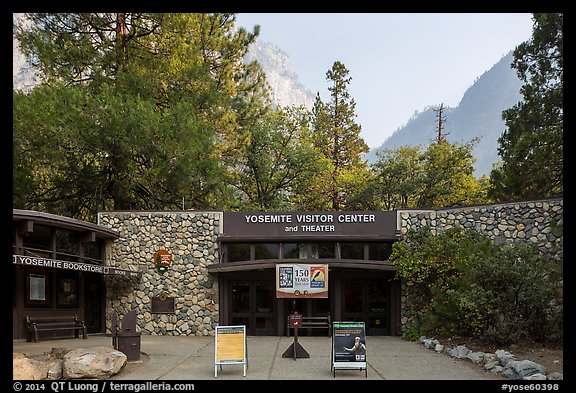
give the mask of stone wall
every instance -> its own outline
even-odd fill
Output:
[[[219,305],[217,277],[208,273],[208,266],[219,261],[217,238],[222,231],[222,212],[172,211],[140,212],[131,211],[129,212],[102,212],[98,214],[99,224],[118,232],[120,238],[108,246],[106,258],[107,264],[119,268],[142,272],[142,278],[106,277],[106,312],[108,333],[111,326],[110,315],[115,312],[121,318],[127,311],[136,310],[138,325],[142,334],[169,335],[188,335],[203,336],[214,335],[214,328],[219,322]],[[162,294],[174,298],[175,313],[152,313],[152,298]],[[167,250],[172,256],[172,265],[165,273],[159,273],[156,269],[153,256],[158,250]]]
[[[454,227],[459,228],[472,228],[489,237],[497,244],[522,241],[536,244],[542,255],[563,261],[563,199],[543,200],[472,206],[448,209],[406,210],[398,210],[397,228],[404,237],[410,229],[426,226],[430,227],[433,233]],[[410,296],[409,285],[402,285],[402,292],[401,303],[402,317],[401,321],[403,329],[413,316],[412,305],[417,300]]]

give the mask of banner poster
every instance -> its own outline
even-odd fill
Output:
[[[317,264],[313,265],[303,264],[276,264],[276,298],[328,298],[328,264]]]
[[[215,335],[215,377],[217,377],[217,365],[228,364],[244,364],[244,376],[246,376],[247,355],[246,340],[246,325],[238,325],[236,326],[216,326]]]
[[[333,363],[341,363],[360,362],[365,364],[366,360],[366,347],[365,324],[364,322],[333,322]]]

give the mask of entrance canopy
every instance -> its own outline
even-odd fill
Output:
[[[276,260],[270,260],[266,261],[246,261],[219,263],[208,266],[208,271],[212,273],[225,272],[245,271],[250,270],[275,269],[277,263],[297,263],[301,264],[306,263],[310,264],[327,263],[326,261],[310,260],[284,260],[280,261]],[[377,270],[394,271],[398,268],[391,262],[363,260],[351,260],[349,261],[339,261],[332,263],[328,262],[329,268],[347,268],[366,269]]]

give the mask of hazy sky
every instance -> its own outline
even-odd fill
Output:
[[[457,106],[467,88],[480,76],[520,43],[530,39],[532,30],[531,14],[524,13],[274,13],[239,13],[236,24],[251,29],[258,23],[261,27],[259,39],[274,43],[289,55],[294,69],[302,84],[315,95],[319,91],[323,102],[329,101],[326,73],[335,61],[341,61],[350,72],[351,82],[348,89],[356,102],[357,121],[362,127],[361,136],[371,148],[380,146],[397,128],[405,124],[415,112],[431,105]]]

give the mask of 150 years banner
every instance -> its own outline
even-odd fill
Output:
[[[276,267],[276,298],[300,298],[304,297],[311,298],[328,298],[328,264],[278,264]]]

